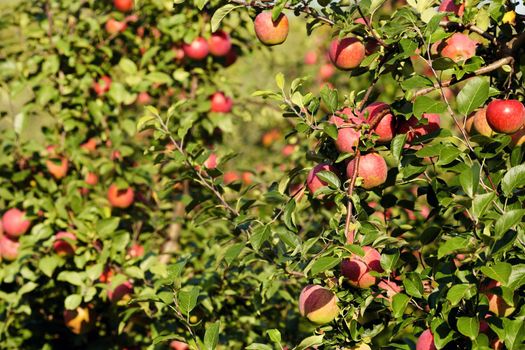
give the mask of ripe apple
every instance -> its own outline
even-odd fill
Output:
[[[56,179],[61,179],[65,177],[67,173],[69,163],[67,158],[63,157],[55,157],[51,158],[46,161],[46,166],[50,174]]]
[[[437,350],[437,349],[434,343],[434,338],[432,333],[430,329],[427,329],[421,333],[416,344],[416,350]]]
[[[185,53],[182,47],[180,46],[173,46],[172,49],[174,53],[174,60],[179,62],[183,60],[185,56]]]
[[[127,254],[132,258],[138,258],[143,256],[144,254],[144,247],[141,245],[137,243],[135,243],[128,249]]]
[[[65,324],[74,334],[82,334],[86,333],[90,331],[93,325],[94,321],[94,316],[91,310],[87,307],[82,307],[78,306],[75,310],[65,310],[63,315]]]
[[[331,165],[325,163],[321,163],[312,168],[307,177],[306,183],[309,191],[312,195],[319,189],[328,185],[325,181],[321,180],[317,175],[318,172],[323,171],[329,171],[333,173],[337,174],[337,170]]]
[[[109,76],[105,75],[98,79],[100,80],[94,82],[93,85],[93,89],[98,96],[101,96],[105,94],[110,89],[112,80]]]
[[[87,185],[94,186],[98,184],[98,177],[95,173],[91,172],[88,172],[85,177],[85,181]]]
[[[378,142],[383,143],[391,141],[395,135],[395,118],[391,113],[387,113],[389,114],[384,115],[381,119],[373,129],[373,130],[379,137]],[[365,117],[367,123],[370,123],[378,114],[391,107],[387,104],[382,102],[374,102],[369,105],[364,109],[363,113],[363,117]]]
[[[401,292],[401,287],[398,286],[394,281],[387,279],[383,279],[378,283],[378,287],[383,290],[386,291],[387,298],[391,303],[392,301],[393,296]]]
[[[342,153],[354,153],[359,144],[360,136],[360,132],[349,126],[342,125],[338,130],[337,138],[335,141],[335,145],[337,150]]]
[[[232,47],[228,53],[226,55],[224,59],[223,64],[226,67],[228,67],[234,64],[237,60],[238,56],[237,50],[233,45]]]
[[[114,0],[114,5],[117,10],[122,12],[126,12],[130,11],[133,7],[133,0]]]
[[[242,181],[245,185],[249,185],[253,183],[253,174],[251,172],[245,171],[241,174]]]
[[[463,61],[468,59],[472,57],[476,54],[476,50],[477,42],[473,40],[468,36],[464,34],[460,33],[454,33],[451,37],[446,40],[440,47],[442,46],[441,52],[441,56],[449,58],[456,62]]]
[[[5,212],[2,218],[2,225],[4,232],[8,235],[12,237],[16,237],[20,236],[25,233],[26,233],[30,226],[30,222],[25,216],[25,212],[21,211],[16,208],[12,208]]]
[[[119,21],[112,18],[109,18],[105,25],[105,29],[108,34],[113,35],[117,33],[125,31],[127,27],[127,23]]]
[[[211,97],[211,110],[212,112],[223,113],[229,113],[232,109],[233,102],[232,98],[225,96],[224,93],[220,92],[215,92]]]
[[[143,91],[138,94],[136,99],[136,103],[140,105],[146,105],[151,103],[151,97],[148,93],[148,92]]]
[[[514,147],[520,146],[525,143],[525,129],[523,128],[511,135],[511,145]]]
[[[13,239],[11,239],[6,235],[0,234],[0,254],[3,260],[12,261],[16,259],[18,255],[20,244],[17,240]]]
[[[317,61],[317,53],[314,51],[307,51],[304,57],[304,64],[309,65],[315,65]]]
[[[491,137],[494,133],[487,121],[486,114],[486,108],[482,108],[475,112],[473,116],[473,120],[472,125],[474,129],[475,130],[480,134],[489,137]]]
[[[212,34],[208,41],[209,50],[212,55],[219,57],[225,56],[231,51],[232,45],[231,40],[229,34],[221,30],[219,30]]]
[[[261,139],[262,145],[267,148],[271,147],[273,144],[281,138],[281,132],[277,129],[273,129],[264,133]]]
[[[218,159],[216,154],[211,152],[209,156],[203,164],[204,167],[208,169],[214,169],[217,167],[218,163],[217,159]]]
[[[175,350],[189,350],[189,348],[188,344],[185,343],[180,341],[174,340],[170,342],[170,349]]]
[[[94,138],[90,138],[84,143],[80,146],[83,149],[88,152],[92,152],[96,151],[97,145],[97,140]]]
[[[427,113],[422,115],[422,120],[425,119],[427,123],[423,125],[416,117],[412,117],[407,120],[400,123],[397,128],[397,133],[402,133],[407,134],[407,142],[410,143],[416,138],[424,136],[440,129],[440,118],[439,114],[433,114]]]
[[[122,208],[127,208],[133,203],[134,197],[134,190],[130,187],[123,189],[119,189],[116,184],[113,184],[109,187],[107,196],[110,203],[113,207]]]
[[[369,273],[372,271],[379,272],[383,272],[380,262],[381,254],[375,249],[368,246],[362,247],[365,254],[363,257],[354,254],[349,258],[342,261],[341,268],[341,273],[348,279],[350,284],[356,287],[364,289],[369,288],[377,283],[377,278]]]
[[[272,11],[265,11],[257,15],[254,21],[254,27],[256,35],[261,42],[265,45],[269,46],[281,44],[285,41],[288,35],[289,27],[288,19],[285,14],[281,13],[275,21],[272,20]]]
[[[287,144],[282,148],[281,153],[283,156],[288,157],[292,155],[295,151],[296,147],[296,145],[292,144]]]
[[[362,42],[358,39],[354,37],[348,37],[340,40],[339,39],[335,39],[331,42],[329,50],[329,55],[330,59],[334,65],[338,68],[342,70],[347,70],[352,69],[358,67],[363,60],[365,56],[365,48]]]
[[[486,114],[486,118],[488,123],[493,130],[500,133],[511,134],[516,132],[525,125],[525,107],[519,100],[505,100],[497,99],[490,102],[487,107]]]
[[[463,16],[465,5],[463,1],[459,6],[455,4],[454,0],[443,0],[440,5],[438,9],[439,12],[451,12],[455,13],[455,15],[459,17]],[[449,18],[445,17],[443,18],[446,20]]]
[[[339,314],[339,308],[337,304],[337,298],[335,294],[328,289],[325,288],[318,285],[307,285],[301,292],[299,299],[299,309],[301,315],[308,318],[312,322],[318,324],[327,324],[334,320]]]
[[[130,300],[130,294],[134,293],[133,292],[133,284],[129,281],[125,281],[125,282],[117,286],[112,290],[108,290],[108,296],[109,300],[116,303],[117,302],[121,300]]]
[[[77,240],[77,238],[74,234],[69,232],[62,231],[55,234],[55,239],[53,243],[53,248],[58,255],[65,256],[69,256],[74,255],[76,248],[73,242]]]
[[[240,180],[240,177],[238,173],[234,171],[226,171],[223,176],[223,181],[225,185],[228,185],[232,183]]]
[[[367,56],[372,54],[379,50],[380,45],[379,42],[375,39],[373,38],[371,38],[367,40],[365,44],[365,53]]]
[[[387,179],[388,169],[387,165],[383,157],[376,153],[371,153],[360,156],[359,165],[357,171],[357,176],[363,178],[362,187],[366,189],[371,189],[384,183]],[[356,159],[352,159],[348,164],[346,170],[348,178],[351,179],[354,173]]]
[[[320,80],[325,81],[329,80],[335,73],[335,69],[333,65],[329,63],[325,63],[320,66],[318,75]]]
[[[487,285],[482,288],[482,292],[486,295],[489,301],[489,311],[493,313],[499,317],[508,317],[514,312],[515,308],[511,306],[504,300],[502,296],[490,292],[490,291],[497,288],[501,286],[500,282],[493,280],[491,280]]]
[[[185,55],[190,58],[194,60],[202,60],[208,55],[209,51],[208,43],[205,39],[201,37],[196,37],[194,41],[189,44],[183,43],[182,47]]]

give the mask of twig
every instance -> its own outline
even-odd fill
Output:
[[[359,13],[361,17],[364,21],[366,26],[369,30],[373,36],[381,46],[386,47],[390,46],[384,42],[379,36],[377,33],[372,27],[369,21],[364,15],[359,5],[358,4],[357,0],[356,1],[356,6]]]
[[[470,24],[464,25],[460,23],[447,21],[442,21],[441,20],[440,25],[441,26],[448,30],[452,31],[456,31],[465,30],[465,29],[478,34],[482,36],[486,39],[490,41],[494,44],[497,44],[497,41],[495,37],[489,33],[478,27],[474,25]]]
[[[360,152],[361,151],[357,150],[355,159],[355,163],[351,180],[348,192],[348,199],[346,219],[345,226],[345,235],[348,244],[353,244],[355,236],[355,230],[350,231],[350,224],[352,220],[353,204],[352,199],[355,183],[357,177],[358,169],[360,161]]]

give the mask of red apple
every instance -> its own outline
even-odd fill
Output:
[[[117,302],[123,299],[129,299],[131,294],[133,293],[133,284],[129,281],[125,281],[125,282],[117,286],[112,290],[108,290],[108,296],[109,300],[113,302]]]
[[[309,51],[305,54],[304,59],[304,64],[309,65],[315,65],[317,61],[317,53],[314,51]]]
[[[126,12],[130,11],[133,7],[133,0],[114,0],[114,5],[117,10],[122,12]]]
[[[281,13],[275,21],[272,20],[272,11],[265,11],[257,15],[254,21],[254,27],[256,35],[260,41],[264,44],[268,46],[277,45],[283,43],[286,39],[288,35],[289,27],[288,19],[285,14]]]
[[[129,248],[127,252],[128,254],[131,258],[138,258],[143,256],[144,254],[144,247],[141,245],[137,243],[135,243]]]
[[[438,9],[439,12],[451,12],[455,13],[455,15],[459,17],[463,16],[465,5],[462,1],[459,6],[455,4],[454,0],[443,0],[440,5]],[[448,19],[446,16],[444,19]]]
[[[65,177],[67,173],[69,164],[68,159],[64,157],[56,158],[55,157],[50,159],[46,160],[46,165],[49,172],[55,179],[61,179]]]
[[[490,102],[487,106],[486,117],[488,123],[493,130],[500,133],[511,134],[516,132],[525,125],[525,107],[519,100],[503,100],[497,99]]]
[[[18,255],[20,244],[17,240],[13,239],[10,239],[8,236],[0,234],[0,254],[3,260],[12,261],[16,259]]]
[[[127,208],[133,203],[134,197],[134,190],[130,187],[123,189],[119,189],[116,184],[113,184],[109,187],[107,196],[110,203],[113,207],[122,208]]]
[[[83,149],[88,152],[92,152],[96,151],[97,145],[97,140],[94,138],[90,138],[84,143],[80,146]]]
[[[215,169],[217,166],[218,165],[217,156],[215,153],[210,153],[209,157],[206,160],[203,164],[205,168],[210,169]]]
[[[223,176],[223,181],[225,185],[228,185],[232,183],[240,180],[240,177],[238,173],[234,171],[226,171]]]
[[[319,78],[323,81],[326,81],[330,79],[335,73],[335,69],[333,65],[329,63],[325,63],[320,66],[318,76],[319,74]]]
[[[283,156],[288,157],[292,155],[295,151],[296,147],[296,145],[291,144],[287,144],[282,148],[281,153]]]
[[[94,186],[98,184],[98,177],[95,173],[91,172],[88,172],[85,177],[85,181],[87,185]]]
[[[501,286],[501,283],[492,279],[486,286],[482,287],[482,291],[487,297],[489,301],[489,311],[493,313],[499,317],[508,317],[514,312],[515,308],[509,305],[503,298],[503,297],[490,291],[497,288]]]
[[[277,141],[281,138],[281,132],[275,128],[264,133],[261,139],[261,141],[264,147],[268,148],[270,147]]]
[[[360,136],[360,132],[349,126],[341,126],[338,131],[337,138],[335,141],[335,145],[337,150],[342,153],[354,153],[359,144]]]
[[[331,165],[325,163],[321,163],[312,168],[308,175],[306,183],[310,193],[313,194],[319,189],[328,185],[325,181],[321,180],[317,175],[318,172],[323,171],[329,171],[336,174],[337,170]]]
[[[190,59],[197,60],[202,60],[208,55],[209,51],[208,43],[205,39],[201,37],[197,37],[194,41],[189,44],[183,43],[182,48],[184,52],[185,56],[189,57]]]
[[[511,135],[511,145],[514,147],[520,146],[525,143],[525,129],[521,129],[515,133]]]
[[[146,105],[151,103],[151,97],[148,93],[148,92],[143,91],[138,94],[136,99],[136,103],[140,105]]]
[[[363,60],[365,56],[365,48],[362,42],[358,39],[354,37],[348,37],[340,40],[335,39],[331,42],[329,50],[329,55],[330,59],[334,65],[338,68],[342,70],[347,70],[352,69],[358,67]]]
[[[185,55],[185,53],[182,47],[180,46],[173,46],[172,49],[174,53],[174,60],[177,61],[181,61],[184,59]]]
[[[117,33],[125,31],[128,25],[124,22],[118,21],[112,18],[109,18],[105,25],[106,32],[111,35],[113,35]]]
[[[105,75],[104,75],[97,81],[93,83],[93,88],[95,92],[98,96],[101,96],[105,94],[110,89],[112,80],[109,76]]]
[[[371,271],[379,272],[379,273],[383,272],[380,262],[381,254],[375,249],[368,246],[362,247],[365,254],[363,257],[354,254],[349,258],[342,261],[341,268],[341,273],[348,279],[350,284],[356,287],[364,289],[369,288],[377,283],[377,278],[371,275]]]
[[[416,344],[416,350],[437,350],[437,349],[434,343],[434,338],[432,333],[430,329],[428,329],[423,332],[420,335]]]
[[[249,185],[253,183],[253,174],[251,172],[245,171],[244,171],[241,176],[242,181],[245,185]]]
[[[232,47],[228,53],[226,55],[224,59],[223,65],[226,67],[228,67],[232,65],[237,61],[238,55],[237,50],[232,45]]]
[[[225,96],[224,93],[220,92],[215,92],[211,97],[211,110],[212,112],[223,113],[229,113],[232,109],[233,102],[232,98]]]
[[[400,287],[394,282],[390,280],[386,279],[382,279],[378,284],[378,287],[383,290],[386,291],[387,298],[391,303],[392,301],[393,296],[401,292],[401,287]]]
[[[225,31],[219,30],[211,35],[208,41],[209,50],[212,55],[219,57],[226,56],[230,51],[232,47],[230,36]]]
[[[17,237],[27,232],[31,224],[29,220],[25,216],[25,212],[21,211],[16,208],[12,208],[5,212],[2,218],[2,225],[4,232],[8,235],[12,237]]]
[[[490,126],[487,121],[486,114],[486,108],[482,108],[475,112],[473,119],[472,125],[475,130],[480,134],[485,136],[490,137],[494,134],[494,132]]]
[[[455,33],[445,41],[441,50],[441,56],[449,58],[456,62],[463,61],[468,59],[472,57],[476,54],[476,50],[477,42],[473,40],[468,36],[464,34],[460,33]]]
[[[372,130],[379,136],[378,142],[383,143],[391,141],[395,135],[395,118],[391,113],[387,113],[389,114],[384,115],[381,119]],[[374,102],[366,107],[363,112],[363,117],[365,117],[368,124],[381,112],[391,107],[387,104],[382,102]]]
[[[76,248],[73,242],[77,240],[77,238],[74,234],[69,232],[62,231],[55,234],[55,239],[53,243],[53,248],[58,255],[65,256],[70,256],[74,254]]]
[[[318,285],[307,285],[301,292],[299,299],[299,307],[300,313],[303,317],[307,317],[312,322],[318,324],[326,324],[331,322],[338,316],[340,311],[337,302],[337,298],[335,294],[329,290]]]
[[[174,340],[170,342],[170,349],[175,350],[189,350],[189,348],[188,344],[185,343],[180,341]]]
[[[387,165],[383,157],[376,153],[371,153],[360,156],[359,165],[357,171],[357,176],[363,179],[362,185],[361,186],[366,189],[371,189],[381,185],[387,180],[388,169]],[[346,170],[348,178],[351,179],[354,173],[356,159],[352,159],[348,164]]]

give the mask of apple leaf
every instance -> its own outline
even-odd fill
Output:
[[[214,350],[218,344],[219,338],[220,321],[218,321],[207,327],[204,338],[204,345],[206,350]]]
[[[510,229],[521,221],[522,218],[525,214],[525,209],[517,209],[506,212],[498,218],[495,224],[495,236],[500,237],[504,234]]]
[[[415,117],[419,118],[425,113],[443,113],[447,107],[445,103],[439,100],[434,99],[426,96],[420,96],[416,98],[413,108]]]
[[[459,93],[457,97],[458,110],[461,114],[466,116],[485,103],[489,96],[489,83],[486,79],[479,77],[475,77],[470,79],[469,79],[463,88]]]
[[[211,19],[211,31],[214,32],[219,28],[220,24],[226,15],[236,8],[243,7],[240,5],[226,4],[228,5],[223,6],[216,10]]]
[[[501,283],[505,285],[509,279],[509,277],[512,271],[512,265],[508,263],[503,262],[499,262],[495,264],[490,266],[485,266],[481,267],[481,272],[488,277]]]
[[[480,324],[478,319],[474,317],[459,317],[457,323],[457,327],[459,332],[473,340],[478,336]]]
[[[506,197],[511,197],[513,190],[520,187],[525,186],[525,164],[521,164],[510,169],[507,172],[503,177],[501,181],[501,186],[502,190]]]

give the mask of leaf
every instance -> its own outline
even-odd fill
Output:
[[[171,77],[167,74],[162,72],[150,72],[145,78],[150,81],[154,83],[159,83],[170,84],[172,81]]]
[[[461,300],[462,300],[466,293],[471,287],[470,285],[466,284],[456,284],[458,285],[454,285],[448,290],[447,295],[447,300],[449,300],[452,305],[453,306],[454,306],[458,305]]]
[[[285,82],[283,73],[280,72],[276,74],[275,79],[277,85],[281,90],[284,89],[284,82]]]
[[[258,343],[253,343],[251,344],[244,349],[251,350],[271,350],[275,349],[271,346],[266,344]]]
[[[504,343],[507,349],[512,350],[523,350],[524,329],[525,321],[524,323],[523,318],[514,320],[503,318],[503,328],[505,332]]]
[[[503,262],[499,262],[491,266],[484,266],[480,269],[483,274],[492,279],[500,282],[504,285],[506,285],[512,270],[512,266],[508,263]]]
[[[218,321],[207,327],[204,338],[204,343],[205,349],[210,350],[214,350],[218,344],[219,338],[220,321]]]
[[[512,227],[519,223],[525,214],[525,209],[515,209],[504,213],[503,215],[499,217],[495,224],[495,233],[496,237],[500,237],[508,231]]]
[[[489,193],[483,194],[475,196],[472,202],[472,213],[475,219],[480,219],[478,218],[482,217],[485,212],[489,207],[493,200],[495,199],[496,195],[493,191]]]
[[[204,6],[208,3],[209,0],[195,0],[195,3],[199,10],[203,10]]]
[[[413,107],[414,115],[419,118],[425,113],[441,113],[445,111],[447,107],[445,103],[439,100],[434,99],[426,96],[418,96],[415,101]]]
[[[478,336],[480,324],[478,319],[474,317],[459,317],[457,323],[457,327],[459,332],[473,340]]]
[[[263,243],[267,241],[270,236],[270,228],[267,224],[267,226],[260,226],[255,229],[254,229],[253,233],[250,237],[250,242],[254,250],[257,251],[259,250]]]
[[[320,171],[316,174],[318,178],[320,178],[322,181],[327,182],[330,187],[335,188],[335,189],[340,188],[341,185],[339,177],[332,172],[331,171],[323,170],[324,171]]]
[[[410,300],[410,297],[402,293],[398,293],[393,296],[392,301],[393,316],[396,318],[402,317]]]
[[[438,250],[438,259],[440,259],[449,254],[455,251],[459,251],[465,249],[468,245],[468,239],[463,237],[455,237],[448,239],[445,243],[440,246]]]
[[[241,7],[240,5],[239,5],[228,4],[221,7],[215,11],[211,19],[211,30],[212,32],[216,32],[225,16],[235,9]]]
[[[293,218],[294,212],[296,207],[296,203],[294,199],[291,199],[287,204],[284,210],[283,219],[286,226],[291,230],[295,230],[295,224]]]
[[[501,181],[501,186],[502,190],[506,197],[510,197],[514,189],[525,186],[525,164],[521,164],[510,169],[507,172],[503,177]]]
[[[280,344],[281,340],[281,334],[279,330],[277,329],[270,329],[266,331],[267,334],[272,341],[278,344]]]
[[[59,281],[65,281],[69,283],[74,285],[79,286],[83,285],[83,281],[81,276],[80,273],[69,271],[62,271],[57,277],[58,282]]]
[[[42,258],[41,258],[38,264],[39,268],[46,276],[51,277],[59,262],[59,258],[55,256],[46,256]]]
[[[471,198],[473,198],[475,193],[476,193],[478,188],[480,177],[480,171],[481,169],[478,163],[474,163],[473,166],[466,169],[460,174],[459,179],[461,185],[465,193]]]
[[[191,287],[181,290],[177,293],[177,297],[178,305],[183,314],[188,314],[194,309],[197,304],[198,297],[200,292],[200,287],[192,286]]]
[[[116,231],[118,227],[120,222],[120,218],[116,217],[112,217],[112,218],[105,219],[98,221],[96,226],[96,230],[99,236],[104,238],[105,237],[115,232]]]
[[[311,265],[311,267],[310,272],[312,276],[314,276],[323,271],[330,269],[334,267],[340,263],[340,258],[334,257],[322,257],[318,259]]]
[[[82,302],[82,298],[80,295],[76,294],[72,294],[72,295],[67,296],[64,301],[65,308],[69,310],[73,310],[77,308],[81,303]]]
[[[119,63],[119,67],[123,70],[122,71],[128,75],[133,75],[137,73],[137,67],[133,61],[127,58],[122,58]]]
[[[525,285],[525,264],[518,264],[512,266],[512,270],[508,280],[508,287],[515,290],[519,288],[523,285]]]
[[[415,297],[420,298],[423,296],[423,286],[420,275],[416,273],[408,273],[403,281],[403,284],[405,288],[406,293],[411,296]]]
[[[488,80],[480,77],[475,77],[470,79],[469,79],[463,88],[459,93],[457,97],[458,111],[462,114],[466,116],[485,103],[489,96],[489,84]]]
[[[338,95],[337,90],[331,89],[327,86],[326,85],[321,89],[320,93],[322,101],[323,101],[329,110],[333,113],[337,110],[338,104]]]
[[[302,340],[300,344],[294,349],[298,350],[303,350],[313,346],[320,345],[322,344],[324,335],[318,335],[316,336],[311,336]]]
[[[395,161],[400,162],[401,158],[401,154],[403,150],[404,145],[406,144],[406,140],[407,136],[406,134],[398,134],[392,139],[391,144],[391,150],[393,157],[397,160]]]

